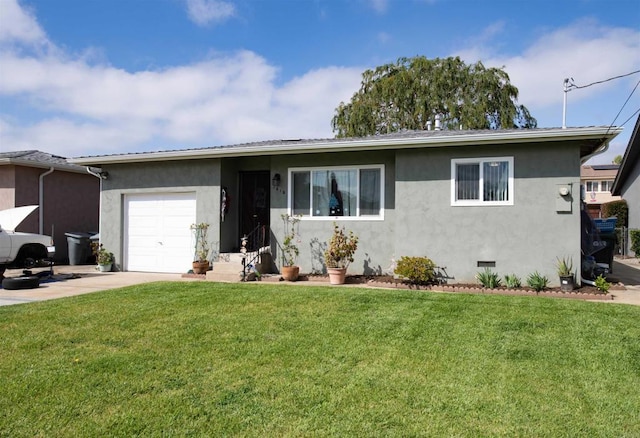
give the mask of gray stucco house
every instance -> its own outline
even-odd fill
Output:
[[[637,120],[617,175],[612,188],[612,195],[620,195],[627,201],[628,207],[628,224],[630,229],[640,229],[640,128],[640,116]]]
[[[557,257],[571,256],[577,266],[580,259],[580,166],[590,157],[606,149],[610,140],[621,132],[621,128],[587,127],[562,129],[454,131],[415,131],[360,138],[316,140],[284,140],[205,148],[74,158],[74,164],[99,167],[109,175],[102,183],[101,237],[103,244],[115,254],[121,270],[185,272],[192,266],[193,244],[188,225],[198,222],[210,223],[210,242],[217,253],[237,252],[241,238],[259,223],[271,227],[270,243],[275,261],[283,231],[282,214],[301,215],[299,264],[302,272],[323,271],[322,250],[331,233],[334,221],[354,231],[361,239],[355,262],[348,268],[351,275],[389,272],[393,260],[403,256],[426,256],[445,269],[449,282],[472,282],[476,272],[488,265],[501,275],[514,273],[524,278],[536,269],[557,283],[554,265]]]

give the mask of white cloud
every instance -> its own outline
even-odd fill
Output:
[[[484,41],[487,45],[472,47],[456,53],[468,62],[475,62],[480,58],[486,66],[504,67],[510,77],[512,83],[516,85],[520,92],[519,101],[529,107],[545,107],[562,101],[562,85],[564,78],[572,77],[580,84],[586,84],[635,70],[640,63],[640,32],[633,29],[603,27],[593,20],[581,20],[567,27],[559,29],[542,36],[521,54],[516,56],[502,56],[492,51],[490,42]],[[599,87],[587,88],[571,95],[571,100],[582,100],[605,91],[614,84]]]
[[[203,146],[290,137],[332,137],[330,122],[334,109],[341,100],[348,100],[359,84],[362,68],[344,68],[330,67],[314,70],[281,85],[276,85],[278,68],[253,52],[244,51],[223,55],[215,55],[201,62],[155,70],[126,71],[84,56],[74,57],[57,49],[27,53],[16,50],[13,41],[11,45],[0,43],[0,100],[28,109],[35,116],[28,122],[8,113],[0,114],[0,140],[3,150],[35,148],[66,156],[89,155],[114,152]],[[49,43],[36,21],[32,20],[31,32],[20,37],[22,44],[37,41]]]
[[[0,43],[17,42],[34,45],[40,45],[48,43],[45,33],[39,25],[33,13],[28,9],[20,6],[16,0],[2,0],[0,3]]]
[[[234,16],[236,12],[234,5],[231,3],[219,0],[186,0],[187,12],[190,19],[199,26],[205,26],[211,23],[221,22]]]

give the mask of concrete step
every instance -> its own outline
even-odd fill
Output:
[[[242,264],[240,263],[218,262],[214,262],[212,267],[212,271],[222,273],[227,273],[231,274],[232,273],[237,274],[242,271]]]
[[[214,266],[214,270],[208,271],[206,274],[206,281],[221,282],[237,282],[241,281],[241,275],[239,271],[235,273],[227,273],[217,272]]]

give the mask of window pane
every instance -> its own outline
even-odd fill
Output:
[[[312,172],[313,182],[313,216],[355,216],[357,212],[356,207],[356,194],[357,182],[356,178],[357,170],[323,170]]]
[[[310,172],[292,172],[293,200],[293,207],[292,209],[293,215],[299,215],[308,216],[310,211]]]
[[[479,200],[479,164],[475,163],[476,164],[456,164],[456,200]]]
[[[602,181],[601,184],[601,191],[604,192],[610,192],[613,184],[613,181]]]
[[[598,182],[596,181],[587,181],[586,186],[586,191],[589,192],[593,192],[598,191]]]
[[[380,169],[362,169],[360,172],[360,216],[371,215],[380,215],[381,174]]]
[[[483,201],[506,201],[509,199],[508,186],[509,171],[508,166],[508,162],[503,162],[494,161],[483,163]]]

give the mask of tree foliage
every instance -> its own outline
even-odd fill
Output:
[[[425,130],[429,119],[433,121],[436,114],[440,115],[443,129],[478,129],[529,128],[536,127],[537,123],[525,106],[517,104],[518,90],[510,81],[508,74],[502,69],[485,67],[481,62],[467,66],[459,57],[437,58],[430,60],[423,56],[411,58],[399,58],[397,62],[380,66],[372,70],[366,70],[363,74],[360,90],[354,94],[349,103],[340,102],[332,121],[332,127],[337,137],[356,137],[394,132],[406,129],[413,130]]]

